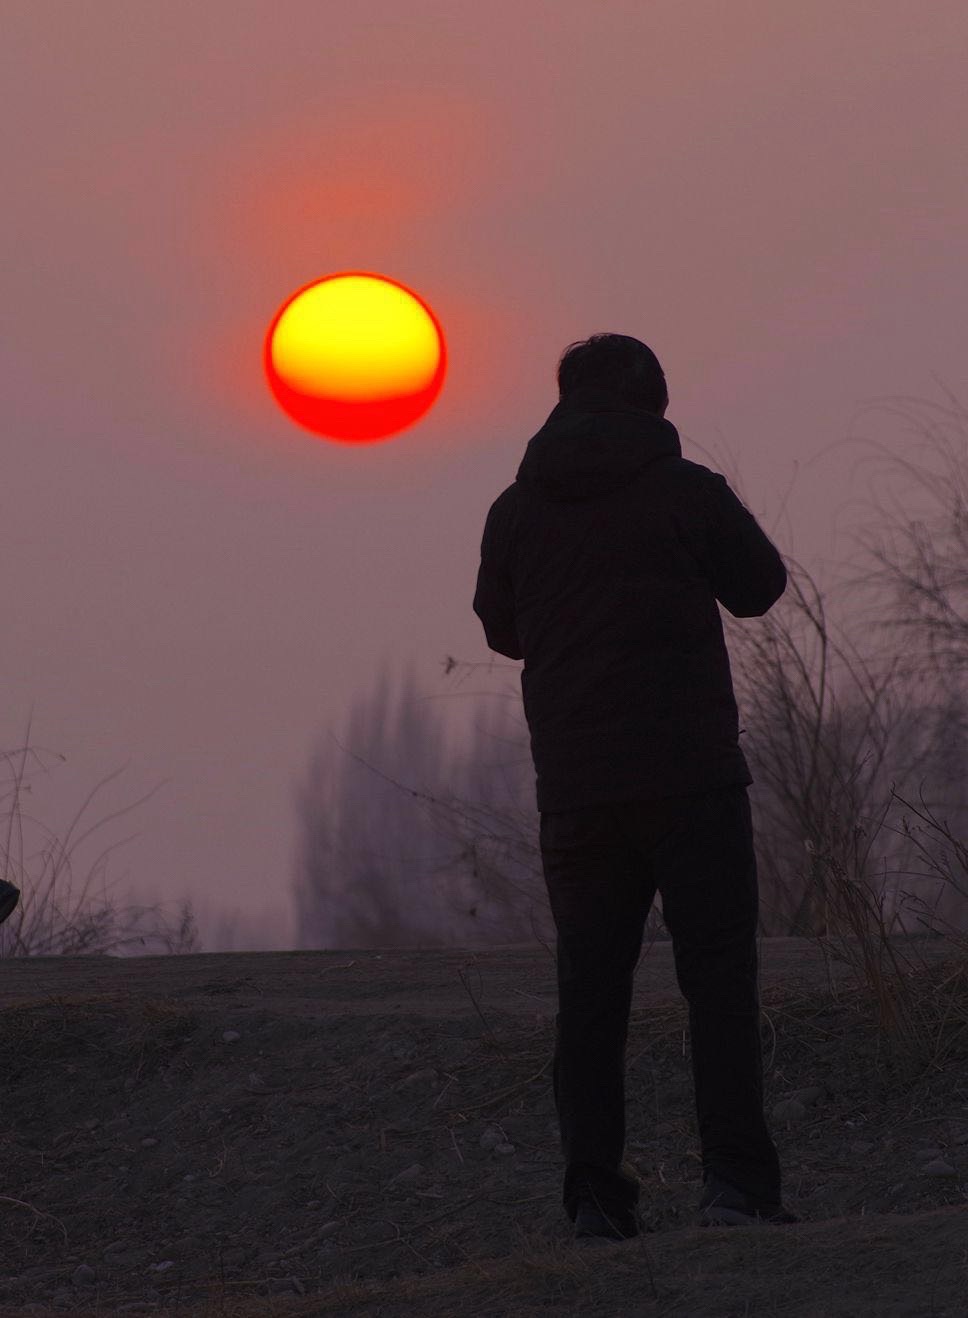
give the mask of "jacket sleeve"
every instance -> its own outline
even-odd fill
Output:
[[[508,545],[506,519],[500,516],[496,502],[488,512],[481,544],[481,558],[473,604],[473,610],[482,623],[489,648],[512,659],[522,659],[523,655],[516,628],[513,592],[507,564]]]
[[[704,482],[705,534],[705,574],[717,599],[735,618],[763,616],[783,594],[787,583],[787,572],[779,553],[721,474],[709,472]]]

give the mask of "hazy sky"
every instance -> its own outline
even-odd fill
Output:
[[[192,897],[201,911],[237,908],[263,922],[265,946],[288,946],[295,824],[292,795],[314,745],[374,683],[381,664],[415,665],[425,691],[443,691],[443,657],[491,658],[471,607],[484,517],[556,400],[555,363],[565,344],[603,329],[644,338],[663,362],[684,456],[740,477],[742,495],[780,547],[814,569],[840,552],[853,452],[814,456],[849,432],[874,436],[901,451],[905,433],[883,417],[854,420],[864,401],[893,394],[940,398],[934,375],[964,393],[968,235],[964,137],[968,23],[963,0],[662,1],[358,0],[351,5],[233,0],[5,0],[3,7],[3,478],[0,490],[3,643],[0,748],[19,746],[31,706],[34,744],[68,757],[35,792],[35,812],[55,829],[101,776],[127,763],[94,818],[168,781],[104,840],[135,834],[108,871],[143,901]],[[432,305],[447,337],[450,372],[435,409],[398,438],[359,449],[314,439],[278,411],[261,376],[262,335],[279,303],[304,282],[345,269],[372,269],[407,283]]]

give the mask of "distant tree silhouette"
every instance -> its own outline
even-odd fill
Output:
[[[417,695],[412,663],[396,702],[392,700],[389,670],[385,662],[375,693],[354,702],[344,736],[324,735],[312,755],[307,777],[296,793],[301,835],[294,884],[299,943],[304,946],[371,947],[488,945],[534,940],[533,918],[514,875],[534,878],[532,842],[523,862],[507,835],[509,823],[526,835],[538,812],[511,804],[500,813],[501,829],[497,836],[486,824],[499,779],[507,785],[509,772],[494,764],[497,716],[485,707],[470,747],[455,751],[445,744],[442,706]],[[532,904],[546,903],[542,885],[531,894]]]

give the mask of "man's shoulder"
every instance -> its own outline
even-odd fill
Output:
[[[678,477],[683,483],[700,484],[705,484],[718,478],[718,474],[704,465],[676,455],[665,465],[671,474]]]
[[[725,480],[722,476],[704,465],[676,455],[669,455],[663,460],[645,465],[637,477],[629,482],[627,489],[631,495],[651,499],[656,498],[693,498],[715,487],[717,483],[724,484]]]
[[[727,486],[726,478],[721,474],[700,463],[680,457],[676,457],[664,465],[664,478],[667,483],[666,487],[669,491],[688,499],[712,495],[713,497]]]
[[[660,474],[667,474],[684,482],[703,483],[713,480],[724,480],[722,476],[704,465],[674,454],[661,455],[660,461],[647,462],[638,473],[643,478],[654,477]],[[494,501],[494,505],[512,502],[521,495],[529,492],[528,487],[517,479],[501,492]]]
[[[667,488],[686,492],[709,488],[717,483],[725,483],[725,477],[701,464],[675,455],[668,455],[663,461],[643,467],[639,477],[630,481],[626,488],[644,490],[662,481],[667,483]],[[511,516],[521,499],[527,499],[532,492],[517,479],[497,495],[490,507],[488,517],[493,522],[502,522]]]
[[[521,489],[515,481],[501,492],[493,501],[490,508],[490,515],[498,516],[512,509],[518,498]]]

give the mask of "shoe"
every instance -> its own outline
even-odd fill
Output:
[[[5,880],[0,879],[0,923],[6,920],[15,908],[20,896],[20,890]]]
[[[630,1208],[604,1211],[593,1199],[581,1199],[578,1204],[575,1221],[575,1239],[580,1242],[593,1243],[600,1241],[611,1241],[618,1242],[633,1238],[638,1235],[638,1225],[634,1209]]]
[[[730,1225],[783,1224],[797,1223],[802,1220],[779,1203],[768,1203],[752,1196],[711,1172],[705,1179],[704,1189],[699,1208],[699,1225],[703,1227]]]

